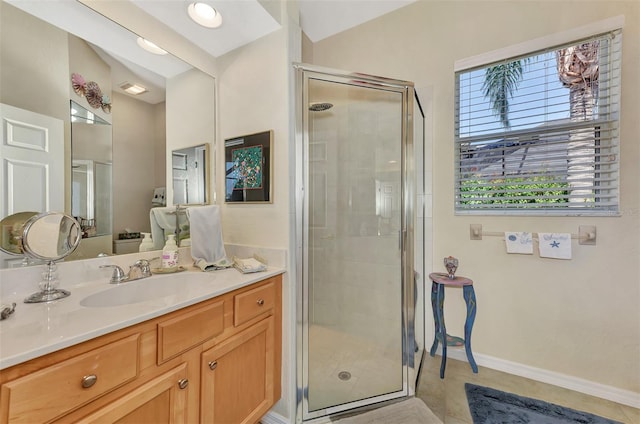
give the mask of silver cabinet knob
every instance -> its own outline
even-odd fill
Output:
[[[94,374],[90,374],[92,375],[87,375],[83,376],[81,383],[83,388],[89,388],[93,386],[97,381],[97,376]]]
[[[182,379],[178,381],[178,385],[181,390],[183,390],[187,388],[189,383],[188,379]]]
[[[210,369],[210,370],[214,370],[216,369],[218,364],[217,365],[217,361],[211,361],[207,363],[209,364],[208,365]]]
[[[263,299],[259,299],[257,302],[257,303],[259,306],[263,306],[264,305],[264,301]]]

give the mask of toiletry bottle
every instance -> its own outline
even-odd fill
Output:
[[[162,253],[162,268],[173,268],[177,267],[178,259],[178,249],[177,245],[175,241],[175,235],[171,234],[167,236],[167,240]]]
[[[154,250],[154,246],[153,242],[151,238],[151,234],[149,233],[142,233],[143,237],[143,238],[139,247],[139,252],[144,252]]]

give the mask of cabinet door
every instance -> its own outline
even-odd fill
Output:
[[[274,379],[280,377],[274,375],[274,317],[269,317],[233,337],[202,353],[201,380],[201,423],[212,424],[242,424],[257,423],[260,419],[274,404]]]
[[[107,406],[100,409],[79,421],[81,423],[103,423],[136,424],[147,423],[151,424],[176,423],[183,423],[187,421],[186,411],[188,383],[187,378],[187,364],[183,363],[177,367],[161,375],[132,391]]]

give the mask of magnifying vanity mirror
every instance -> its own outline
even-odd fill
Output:
[[[20,140],[0,141],[0,219],[19,212],[57,210],[74,217],[82,225],[83,237],[79,246],[66,260],[93,258],[101,254],[112,254],[120,236],[128,230],[134,233],[151,232],[150,209],[159,205],[153,203],[154,190],[165,188],[169,205],[173,199],[172,152],[187,148],[196,140],[205,147],[198,153],[205,156],[198,163],[208,163],[196,171],[194,178],[185,177],[178,195],[179,204],[208,203],[211,171],[206,157],[214,141],[214,78],[171,54],[157,55],[141,50],[137,43],[138,36],[77,1],[31,2],[16,0],[0,0],[0,118],[4,122],[10,112],[10,122],[17,123],[11,134],[20,134]],[[86,95],[79,95],[71,81],[75,73],[98,85],[102,92],[101,107],[93,107]],[[0,251],[0,267],[21,266],[26,263],[10,259]],[[124,90],[131,85],[141,85],[147,90],[134,96]],[[0,134],[10,134],[3,127]]]
[[[78,246],[82,237],[82,230],[79,223],[71,216],[57,212],[34,213],[30,212],[22,212],[5,218],[0,221],[1,234],[0,249],[11,255],[25,255],[29,257],[45,261],[47,269],[42,275],[42,280],[39,285],[41,290],[25,299],[25,303],[32,303],[47,302],[63,298],[71,295],[68,291],[57,288],[58,281],[55,262],[69,256]]]

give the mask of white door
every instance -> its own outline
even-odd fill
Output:
[[[28,211],[40,212],[49,211],[64,212],[64,125],[62,120],[21,109],[5,104],[0,104],[0,119],[2,127],[0,133],[0,219],[17,212]]]

